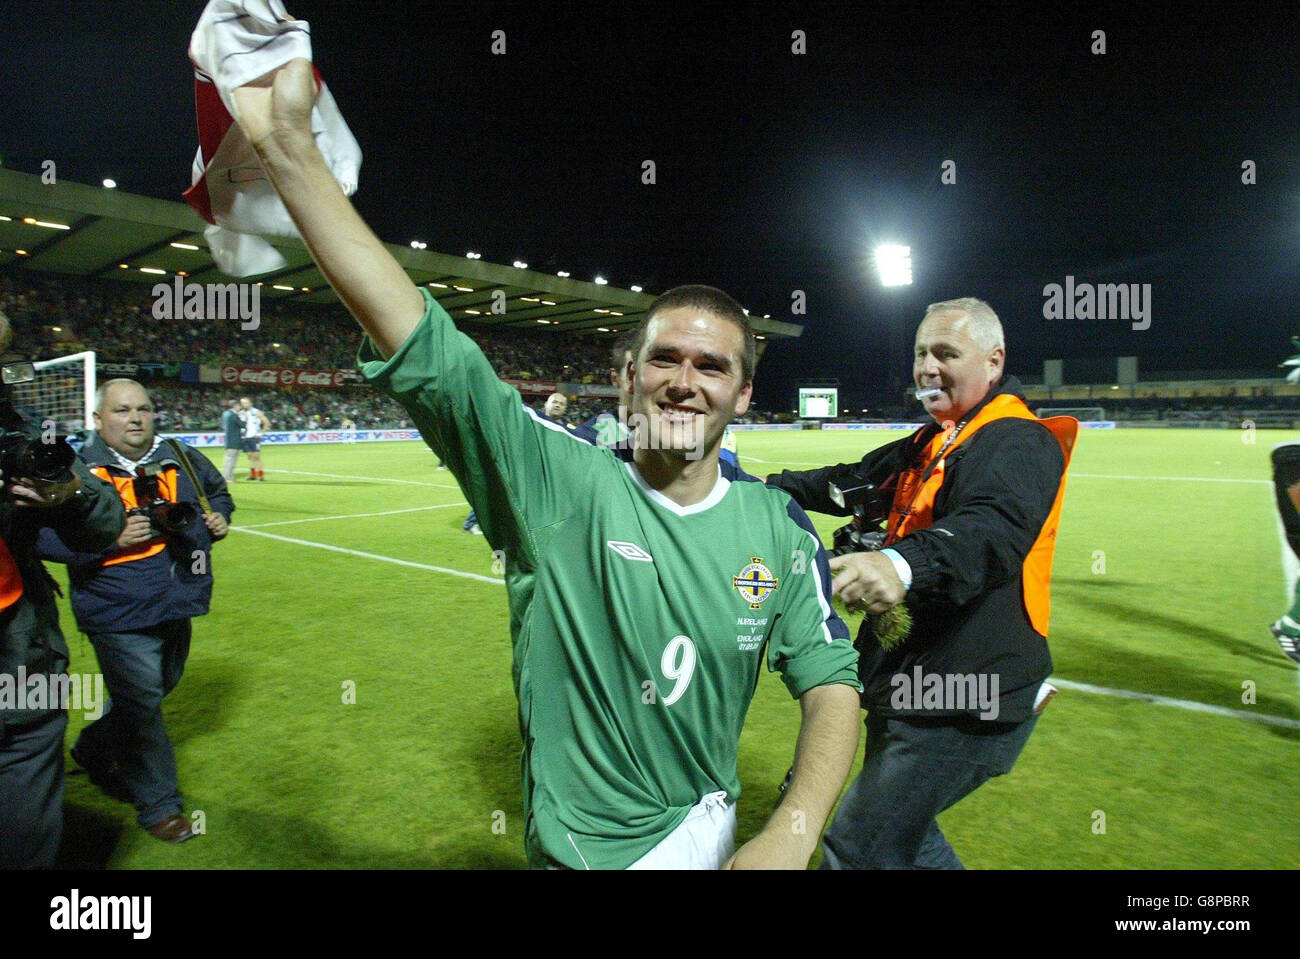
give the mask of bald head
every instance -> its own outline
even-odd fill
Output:
[[[567,410],[568,403],[567,398],[563,393],[555,392],[548,397],[543,408],[544,415],[552,419],[558,419],[564,416]]]
[[[105,444],[129,459],[138,460],[150,451],[154,441],[154,413],[150,397],[141,384],[131,379],[112,379],[103,384],[96,390],[96,408],[93,415],[96,429]]]

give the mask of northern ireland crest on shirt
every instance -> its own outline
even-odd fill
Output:
[[[779,584],[778,580],[764,563],[761,557],[751,557],[750,561],[733,579],[733,586],[752,609],[758,609],[776,590]]]

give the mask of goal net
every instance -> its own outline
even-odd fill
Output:
[[[96,388],[95,352],[88,351],[33,363],[36,373],[35,380],[10,386],[12,403],[31,423],[38,424],[48,419],[54,419],[57,433],[71,435],[94,428],[92,413]]]
[[[1033,412],[1041,419],[1057,416],[1069,416],[1082,421],[1106,421],[1105,409],[1101,407],[1040,407]]]

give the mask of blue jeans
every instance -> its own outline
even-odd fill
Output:
[[[75,747],[80,757],[90,765],[106,765],[115,761],[134,798],[139,823],[146,828],[183,811],[173,749],[164,727],[161,701],[179,683],[190,648],[191,620],[177,619],[131,633],[102,633],[90,635],[110,697],[103,716],[83,729]]]
[[[1033,730],[1037,717],[1018,723],[987,722],[975,717],[892,717],[870,713],[867,720],[868,735],[863,769],[847,791],[823,840],[823,869],[964,869],[936,822],[936,817],[991,778],[1010,771]]]

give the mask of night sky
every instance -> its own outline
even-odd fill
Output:
[[[752,311],[805,325],[804,337],[772,345],[760,367],[755,402],[783,408],[798,378],[837,377],[850,398],[908,370],[905,347],[890,355],[889,324],[906,324],[908,340],[927,302],[964,295],[986,298],[1004,320],[1011,371],[1040,376],[1043,360],[1139,356],[1140,370],[1272,370],[1290,351],[1289,336],[1300,331],[1300,54],[1300,7],[1293,3],[1192,10],[1003,5],[703,4],[684,13],[657,5],[334,3],[290,3],[290,12],[311,22],[316,60],[365,153],[356,205],[382,238],[401,243],[418,237],[440,252],[481,251],[484,259],[644,286],[653,293],[686,281],[720,285]],[[0,154],[9,168],[35,173],[52,157],[62,178],[93,184],[110,175],[130,192],[179,200],[196,146],[187,44],[202,2],[2,2],[0,6]],[[1069,275],[1078,282],[1151,284],[1151,327],[1137,332],[1126,319],[1045,320],[1043,288]],[[909,288],[883,289],[871,268],[870,249],[883,240],[911,245],[916,282]],[[789,313],[795,289],[807,294],[807,316]],[[506,31],[506,55],[491,54],[492,31]],[[1105,30],[1105,55],[1092,54],[1093,30]],[[656,163],[656,184],[641,183],[645,159]],[[1257,183],[1242,184],[1244,160],[1254,160]],[[955,162],[956,183],[941,183],[942,163]],[[806,54],[791,52],[795,29],[806,35]]]

